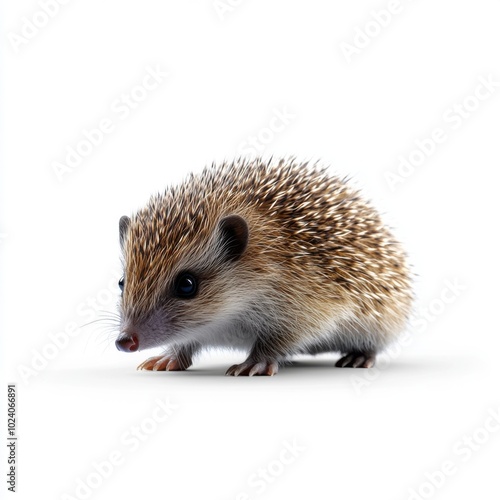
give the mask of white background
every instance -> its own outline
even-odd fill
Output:
[[[482,78],[500,83],[500,8],[497,1],[401,1],[395,14],[374,16],[390,4],[382,1],[288,1],[245,0],[218,11],[212,1],[68,1],[40,28],[25,27],[34,17],[43,24],[40,4],[31,0],[3,2],[2,67],[1,291],[2,361],[4,381],[18,383],[18,497],[24,499],[84,498],[84,487],[77,491],[78,480],[92,482],[87,498],[205,498],[209,499],[286,498],[464,499],[499,496],[500,432],[488,415],[499,412],[498,250],[498,191],[500,86],[473,98]],[[120,265],[118,218],[142,206],[151,195],[209,163],[238,156],[250,135],[265,137],[264,155],[295,155],[300,159],[320,159],[340,175],[349,175],[385,216],[407,248],[417,276],[416,322],[405,345],[382,357],[373,371],[333,369],[336,355],[301,359],[274,377],[224,378],[225,368],[244,359],[244,354],[208,352],[186,373],[137,373],[134,368],[151,353],[124,354],[116,351],[110,321],[82,325],[116,311]],[[106,117],[115,126],[81,163],[58,177],[53,167]],[[387,176],[438,127],[447,137],[392,189]],[[143,93],[135,88],[155,66],[169,74],[155,89]],[[115,451],[123,456],[107,479],[97,476],[92,463],[105,461]],[[166,422],[155,424],[157,397],[178,406]],[[278,109],[294,116],[272,138],[266,130]],[[116,100],[132,92],[142,100],[130,113],[117,111]],[[136,450],[125,440],[133,425],[149,432]],[[297,457],[282,453],[285,441],[301,448]],[[81,326],[70,338],[64,332],[73,322]],[[359,44],[348,62],[345,44]],[[461,105],[469,107],[467,118],[455,118]],[[452,475],[442,476],[443,462],[451,462]],[[1,471],[7,470],[3,444]],[[5,410],[0,435],[6,436]]]

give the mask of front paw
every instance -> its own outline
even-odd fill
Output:
[[[237,364],[232,366],[227,370],[226,375],[235,376],[249,376],[260,375],[271,376],[275,375],[278,371],[278,363],[275,361],[263,361],[259,362],[255,361],[248,361],[248,360],[240,364]]]
[[[148,359],[142,363],[136,368],[139,370],[162,371],[181,371],[185,370],[191,366],[191,360],[181,359],[175,355],[167,354],[168,355],[155,356]]]

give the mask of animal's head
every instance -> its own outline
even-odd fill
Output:
[[[216,216],[204,207],[202,202],[193,207],[175,205],[173,199],[166,205],[165,197],[158,196],[144,209],[131,218],[124,216],[119,221],[119,233],[124,263],[124,273],[119,283],[122,293],[120,304],[121,331],[115,343],[119,350],[130,352],[163,345],[194,340],[189,337],[200,334],[204,328],[215,328],[242,307],[244,297],[248,295],[250,272],[245,259],[250,236],[247,221],[243,216],[235,214]]]

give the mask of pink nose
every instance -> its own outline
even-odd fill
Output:
[[[134,333],[122,332],[115,342],[115,344],[118,350],[126,352],[134,352],[138,350],[139,346],[139,341],[137,335]]]

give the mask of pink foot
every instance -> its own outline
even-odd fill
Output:
[[[191,366],[191,360],[183,360],[183,362],[178,358],[174,355],[168,354],[169,355],[164,355],[152,357],[140,364],[137,368],[139,370],[164,371],[181,371],[185,370]]]

